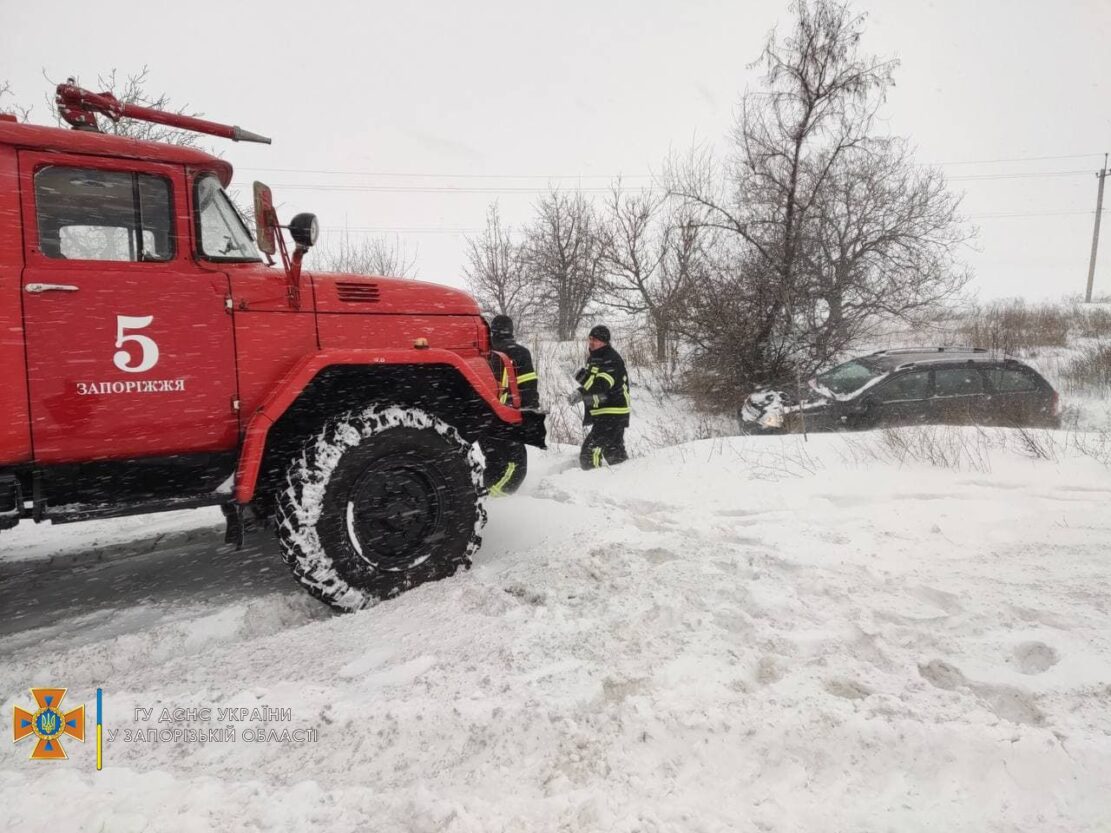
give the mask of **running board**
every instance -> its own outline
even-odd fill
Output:
[[[200,508],[208,506],[217,506],[227,502],[227,495],[209,494],[185,498],[167,499],[145,502],[105,504],[73,504],[61,506],[46,506],[42,511],[41,517],[35,520],[50,521],[55,524],[71,523],[95,519],[117,518],[131,515]]]

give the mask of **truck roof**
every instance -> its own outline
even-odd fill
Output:
[[[0,144],[41,151],[73,153],[183,165],[215,171],[224,187],[230,183],[232,176],[232,166],[224,160],[200,150],[164,143],[141,140],[111,134],[18,123],[0,119]]]

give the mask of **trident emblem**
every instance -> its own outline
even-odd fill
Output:
[[[17,742],[33,734],[39,738],[30,757],[37,760],[64,759],[68,757],[62,747],[60,740],[63,735],[69,735],[84,743],[85,723],[84,705],[66,713],[60,711],[60,704],[68,689],[62,688],[32,688],[31,692],[39,708],[33,713],[16,706],[13,715],[13,741]]]

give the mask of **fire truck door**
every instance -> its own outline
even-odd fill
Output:
[[[233,449],[239,438],[232,319],[227,309],[228,279],[225,273],[203,270],[192,258],[184,171],[176,166],[54,154],[20,153],[20,179],[26,260],[22,283],[33,443],[36,461],[42,463],[146,457]]]

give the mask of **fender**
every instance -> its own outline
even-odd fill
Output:
[[[447,365],[458,371],[494,414],[505,423],[518,426],[524,419],[522,412],[498,401],[498,389],[491,373],[481,374],[469,360],[449,349],[340,349],[324,350],[308,355],[297,363],[282,379],[250,419],[245,432],[236,473],[235,500],[241,504],[248,504],[253,498],[270,428],[298,397],[308,384],[326,367],[340,365],[386,366],[391,365]],[[475,356],[475,362],[486,368],[485,358]]]
[[[508,355],[503,352],[497,351],[491,351],[493,355],[498,356],[504,367],[509,371],[507,375],[508,381],[508,390],[502,390],[499,383],[495,379],[499,386],[499,401],[502,394],[508,392],[514,408],[520,408],[521,400],[517,379],[516,369],[512,361]]]

